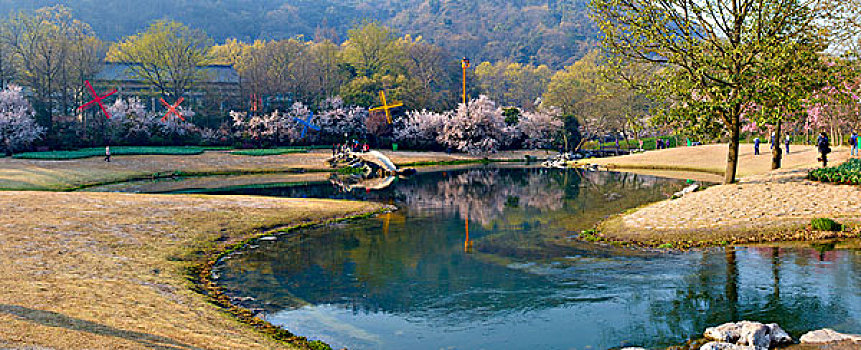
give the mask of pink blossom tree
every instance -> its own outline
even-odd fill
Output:
[[[452,116],[453,112],[438,113],[425,110],[419,111],[409,111],[404,118],[399,119],[395,122],[393,134],[396,141],[408,148],[419,149],[432,149],[439,145],[437,139],[442,132],[446,123]]]
[[[544,148],[551,147],[560,135],[563,129],[563,121],[559,119],[557,110],[549,110],[551,111],[525,112],[521,117],[518,126],[524,137],[524,146],[528,148]]]
[[[441,144],[469,154],[493,153],[499,150],[505,143],[506,132],[505,134],[506,124],[501,110],[491,99],[483,95],[465,105],[461,103],[451,119],[447,120],[438,139]]]
[[[34,115],[33,109],[29,102],[24,98],[21,87],[16,85],[9,85],[7,88],[0,91],[0,147],[2,147],[6,154],[25,149],[31,146],[33,142],[41,138],[44,133],[45,129],[37,124]]]
[[[315,114],[312,123],[321,128],[320,135],[321,142],[338,142],[343,141],[344,137],[352,137],[360,139],[367,137],[368,132],[366,126],[366,122],[368,118],[368,110],[364,108],[356,106],[348,107],[340,97],[326,99],[321,105],[321,111]]]

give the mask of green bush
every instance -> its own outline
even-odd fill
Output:
[[[327,344],[319,340],[308,341],[308,346],[310,349],[317,350],[332,350],[330,346]]]
[[[279,155],[295,153],[306,153],[310,150],[307,148],[276,148],[272,149],[252,149],[232,151],[231,154],[235,155],[256,156],[264,156]]]
[[[227,148],[221,147],[176,146],[116,146],[111,148],[111,153],[113,156],[126,155],[195,155],[200,154],[207,150],[222,150]],[[105,148],[99,147],[67,151],[30,152],[26,152],[13,155],[13,158],[20,159],[53,160],[65,160],[104,156],[105,154]]]
[[[842,231],[844,226],[829,218],[816,218],[811,220],[811,225],[813,230],[820,231]]]
[[[815,181],[826,182],[841,184],[850,184],[857,185],[861,184],[861,159],[851,159],[835,167],[823,168],[819,168],[812,170],[808,173],[808,178]]]

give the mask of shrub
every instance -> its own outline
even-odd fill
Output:
[[[857,185],[861,184],[861,159],[851,159],[835,167],[823,168],[819,168],[812,170],[808,173],[808,178],[812,180],[823,182],[828,182],[840,184],[852,184]]]
[[[264,156],[279,155],[297,153],[307,153],[309,150],[306,148],[276,148],[272,149],[253,149],[233,151],[229,153],[234,155],[257,156]]]
[[[811,221],[811,225],[813,230],[820,231],[842,231],[844,225],[838,224],[835,220],[828,218],[816,218]]]

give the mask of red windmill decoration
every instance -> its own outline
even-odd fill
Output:
[[[184,121],[186,120],[182,117],[181,113],[178,112],[176,108],[184,101],[184,97],[180,97],[180,98],[176,100],[175,104],[171,105],[166,102],[163,98],[160,98],[160,102],[166,107],[169,108],[167,112],[161,120],[164,121],[172,114]]]
[[[98,104],[101,109],[105,115],[107,119],[110,119],[110,115],[105,108],[102,102],[104,99],[112,95],[118,91],[115,89],[103,96],[99,96],[91,85],[87,79],[86,85],[91,92],[94,97],[94,99],[78,108],[79,110],[83,110],[90,107],[94,104]]]

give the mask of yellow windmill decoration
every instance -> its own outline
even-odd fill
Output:
[[[382,104],[382,106],[370,109],[370,111],[375,111],[384,110],[388,123],[392,125],[392,119],[390,110],[394,108],[403,106],[403,104],[399,102],[397,103],[393,103],[392,105],[388,105],[384,91],[380,91],[380,97]]]

